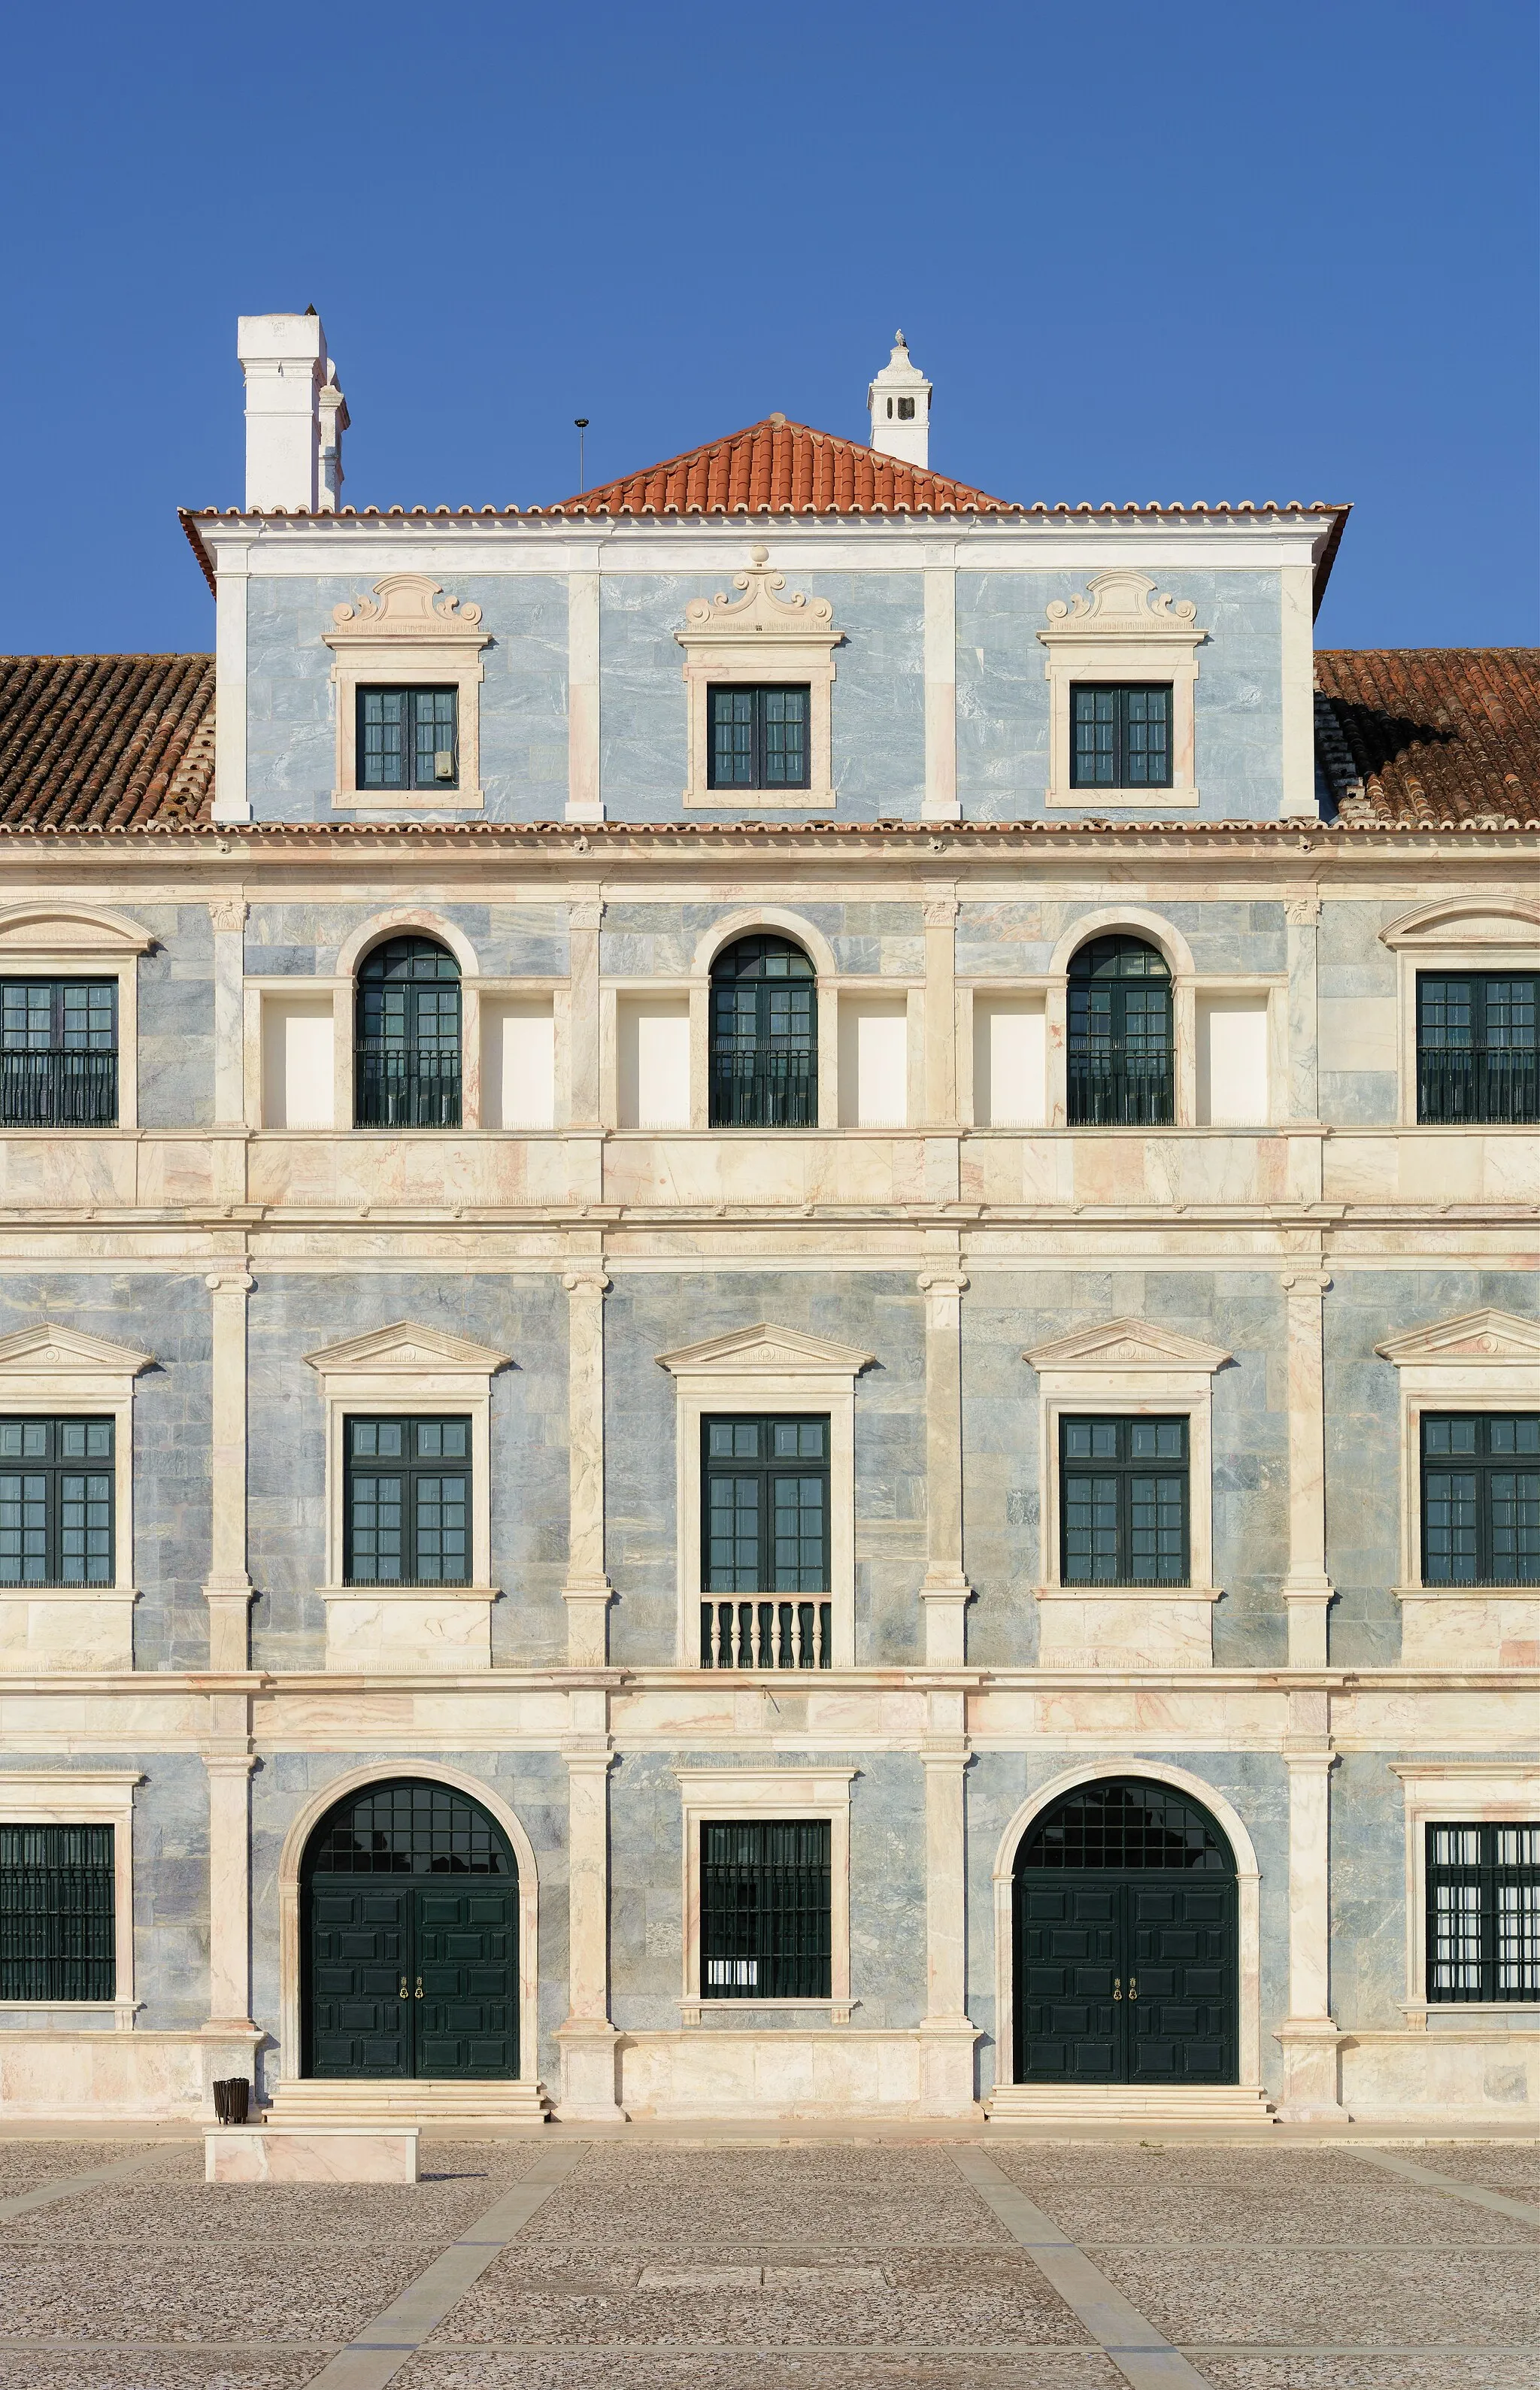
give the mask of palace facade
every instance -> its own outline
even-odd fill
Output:
[[[930,387],[901,341],[870,387],[870,446],[781,417],[550,508],[353,509],[341,501],[345,405],[314,315],[245,318],[246,503],[183,518],[216,603],[215,657],[19,658],[0,676],[0,2118],[196,2117],[238,2075],[279,2117],[783,2117],[1516,2121],[1540,2094],[1540,659],[1516,653],[1315,654],[1311,623],[1347,520],[1341,506],[1057,507],[1001,502],[930,468]]]

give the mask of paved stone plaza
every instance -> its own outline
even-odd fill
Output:
[[[426,2144],[417,2188],[207,2188],[200,2147],[186,2142],[0,2143],[0,2385],[6,2390],[1508,2390],[1540,2384],[1540,2149],[1530,2143],[1286,2146],[1027,2141],[598,2143],[551,2132],[542,2139]]]

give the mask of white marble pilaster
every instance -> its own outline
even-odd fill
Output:
[[[209,2015],[206,2030],[255,2032],[250,2015],[250,1779],[255,1761],[248,1753],[205,1752],[202,1756],[209,1785]]]
[[[216,624],[215,791],[211,810],[213,822],[248,822],[252,816],[247,787],[247,717],[249,542],[221,539],[216,545]]]
[[[1321,898],[1313,890],[1286,899],[1288,998],[1288,1115],[1290,1121],[1313,1124],[1319,1120],[1318,1067],[1317,949]]]
[[[1290,1782],[1289,1965],[1290,2013],[1277,2032],[1284,2055],[1284,2085],[1279,2114],[1285,2122],[1342,2122],[1338,2054],[1341,2038],[1330,2010],[1329,1778],[1337,1754],[1309,1728],[1328,1727],[1328,1697],[1323,1693],[1290,1695],[1290,1724],[1307,1730],[1290,1738],[1284,1754]]]
[[[571,821],[597,822],[603,819],[599,764],[599,690],[600,577],[597,566],[569,573],[569,610],[568,722],[569,737],[569,788],[565,817]]]
[[[965,1612],[972,1592],[963,1567],[963,1475],[960,1344],[961,1297],[968,1284],[967,1275],[955,1266],[923,1270],[917,1280],[926,1306],[927,1570],[919,1594],[925,1615],[925,1659],[930,1666],[961,1666],[966,1659]]]
[[[1281,1282],[1285,1291],[1290,1471],[1289,1492],[1289,1565],[1282,1590],[1288,1614],[1289,1663],[1291,1667],[1324,1668],[1328,1661],[1328,1611],[1334,1592],[1326,1569],[1324,1362],[1323,1354],[1323,1302],[1331,1279],[1323,1271],[1305,1269],[1285,1273]]]
[[[212,1298],[212,1340],[211,1539],[209,1576],[203,1589],[209,1613],[209,1666],[213,1673],[245,1672],[249,1664],[249,1613],[252,1588],[247,1567],[247,1300],[253,1281],[243,1261],[209,1271],[204,1279]]]
[[[967,2010],[967,1924],[966,1773],[970,1758],[964,1690],[951,1685],[933,1685],[927,1693],[927,1729],[920,1747],[926,1791],[927,2007],[921,2028],[921,2107],[928,2116],[962,2116],[975,2112],[974,2054],[978,2035]]]
[[[211,899],[208,907],[213,932],[214,1005],[214,1110],[216,1128],[244,1128],[246,1120],[244,984],[244,927],[250,908],[241,898]]]
[[[608,2014],[609,1903],[608,1777],[614,1759],[605,1736],[574,1737],[565,1748],[569,1780],[569,2014],[557,2035],[561,2052],[562,2086],[559,2112],[562,2120],[617,2121],[622,2114],[617,2098],[617,2035]]]
[[[604,1298],[610,1281],[600,1262],[591,1262],[564,1273],[562,1282],[569,1297],[569,1557],[563,1594],[568,1614],[568,1662],[574,1667],[602,1667],[607,1662],[607,1614],[613,1592],[605,1570]]]

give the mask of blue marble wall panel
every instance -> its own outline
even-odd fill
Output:
[[[413,904],[413,895],[382,882],[378,903],[253,903],[246,928],[245,969],[252,976],[331,976],[337,972],[340,949],[373,921]],[[451,924],[470,944],[481,975],[491,977],[561,977],[568,970],[568,907],[561,904],[494,905],[439,902],[433,891],[422,895],[423,907]]]
[[[139,1124],[148,1128],[206,1126],[213,1118],[214,1047],[213,931],[206,901],[180,906],[133,906],[132,917],[157,941],[137,965],[138,1060]]]
[[[964,817],[997,820],[1043,818],[1049,777],[1050,688],[1045,671],[1047,654],[1035,634],[1047,625],[1046,605],[1080,594],[1098,566],[1074,572],[959,572],[957,583],[957,784]],[[1195,710],[1195,776],[1200,804],[1183,810],[1185,818],[1277,818],[1281,808],[1281,588],[1276,571],[1187,570],[1158,575],[1161,591],[1197,602],[1199,625],[1211,636],[1200,648]]]
[[[569,627],[565,574],[470,575],[445,580],[451,594],[481,605],[491,643],[481,651],[480,743],[485,820],[554,820],[565,815],[568,775],[566,694]],[[336,753],[332,650],[324,644],[335,604],[352,602],[372,585],[367,572],[353,578],[252,577],[248,595],[248,787],[256,820],[275,821],[330,820]],[[349,807],[347,819],[368,819],[368,809]],[[399,807],[379,817],[400,819]]]
[[[319,1380],[303,1355],[403,1319],[465,1337],[511,1356],[514,1364],[492,1379],[492,1581],[504,1594],[492,1610],[494,1658],[506,1665],[551,1665],[565,1657],[566,1620],[558,1591],[565,1573],[567,1525],[567,1297],[555,1276],[471,1272],[328,1275],[263,1268],[250,1301],[248,1345],[250,1381],[250,1569],[257,1592],[251,1627],[253,1665],[289,1669],[316,1668],[324,1664],[326,1620],[317,1589],[325,1581],[325,1407]]]
[[[1324,1008],[1319,1055],[1318,1099],[1321,1118],[1341,1128],[1393,1124],[1398,1119],[1398,1069],[1388,1052],[1382,1067],[1365,1067],[1363,1055],[1354,1056],[1346,1041],[1362,1037],[1373,1016],[1366,1014],[1355,1023],[1352,1008],[1375,1002],[1380,1008],[1376,1025],[1382,1032],[1397,993],[1397,957],[1380,942],[1380,929],[1407,909],[1404,901],[1348,902],[1333,899],[1323,904],[1317,932],[1317,995]]]

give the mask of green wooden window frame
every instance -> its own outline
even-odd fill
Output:
[[[1164,957],[1146,941],[1121,934],[1088,941],[1072,958],[1068,975],[1067,1118],[1072,1126],[1170,1125],[1174,1119],[1174,1034],[1171,974]]]
[[[345,1583],[424,1586],[469,1584],[472,1560],[471,1421],[468,1416],[349,1417],[345,1420]]]
[[[1421,1420],[1421,1581],[1428,1585],[1540,1585],[1540,1414],[1423,1413]]]
[[[828,1999],[831,1997],[832,1943],[831,1828],[828,1819],[703,1822],[700,1828],[700,1996],[709,2000]]]
[[[458,788],[457,687],[362,687],[356,693],[356,783],[359,790],[404,791]]]
[[[709,1107],[712,1126],[808,1126],[816,1124],[818,1023],[816,977],[810,957],[791,941],[771,935],[754,935],[738,941],[717,956],[712,970],[710,1028]]]
[[[1540,1824],[1430,1823],[1426,1827],[1427,1910],[1426,1997],[1430,2003],[1540,2001]]]
[[[804,1594],[828,1592],[830,1565],[830,1422],[828,1414],[729,1415],[705,1417],[701,1424],[701,1593]]]
[[[1187,1585],[1190,1580],[1189,1484],[1189,1423],[1187,1416],[1065,1415],[1059,1418],[1059,1528],[1061,1581],[1066,1585]]]
[[[0,2001],[112,2001],[116,1996],[114,1828],[109,1824],[15,1824],[0,1826]]]
[[[115,1420],[111,1418],[0,1417],[0,1586],[110,1586],[116,1582],[115,1520]]]
[[[359,1127],[459,1127],[462,1116],[462,997],[459,965],[436,939],[408,935],[384,941],[369,952],[359,968],[355,996],[354,1121]]]
[[[810,686],[806,684],[748,686],[726,684],[708,687],[709,726],[708,786],[714,790],[777,790],[810,787]]]
[[[1540,973],[1468,972],[1418,973],[1417,983],[1418,1024],[1418,1120],[1425,1124],[1521,1124],[1540,1121]]]
[[[1173,786],[1173,689],[1171,684],[1136,684],[1071,683],[1071,786],[1118,790]]]
[[[117,979],[8,979],[0,980],[0,1126],[49,1127],[109,1127],[117,1125],[119,1076]]]

